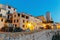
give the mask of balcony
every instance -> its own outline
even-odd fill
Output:
[[[12,23],[12,21],[10,20],[6,20],[5,23]]]

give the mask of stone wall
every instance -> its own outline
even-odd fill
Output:
[[[2,33],[4,32],[0,33],[0,40],[52,40],[52,36],[58,31],[56,30],[43,30],[39,32],[26,32],[14,33]]]

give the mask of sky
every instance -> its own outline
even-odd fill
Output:
[[[51,14],[51,16],[55,23],[56,22],[60,22],[60,0],[0,0],[0,4],[7,5],[9,5],[17,9],[17,12],[24,12],[33,16],[37,16],[46,15],[46,13],[48,10]]]

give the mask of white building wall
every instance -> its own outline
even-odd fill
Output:
[[[8,8],[8,6],[6,6],[6,10],[7,12],[10,11],[10,13],[16,12],[16,9],[11,7],[11,9]],[[15,10],[14,11],[14,9],[15,9]]]
[[[7,11],[3,9],[2,8],[0,14],[2,14],[2,16],[7,16]]]
[[[4,5],[0,4],[0,8],[1,8],[7,11],[7,12],[10,11],[10,13],[16,12],[16,9],[10,6],[12,8],[10,9],[9,10],[8,5]],[[14,9],[15,9],[15,10],[14,11]]]
[[[8,8],[8,5],[4,5],[0,4],[1,11],[0,14],[2,14],[3,17],[4,15],[7,19],[7,14],[9,10],[10,12],[11,13],[16,12],[16,9],[11,7],[11,9]],[[15,9],[15,10],[14,11],[14,9]]]

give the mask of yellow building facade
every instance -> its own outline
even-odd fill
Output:
[[[6,19],[2,17],[0,17],[0,29],[5,26],[6,23],[5,22]]]

